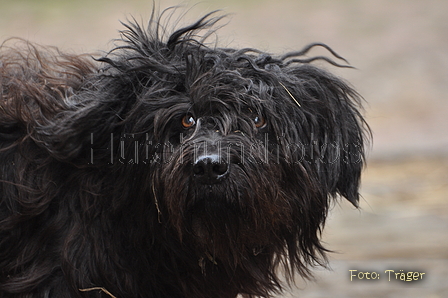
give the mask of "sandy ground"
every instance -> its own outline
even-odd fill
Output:
[[[323,236],[328,248],[338,252],[330,255],[330,270],[316,269],[316,282],[298,282],[298,288],[281,297],[399,297],[448,298],[448,31],[448,0],[300,0],[262,0],[228,1],[210,0],[197,5],[186,16],[190,21],[212,9],[222,9],[231,14],[228,25],[221,29],[219,41],[221,45],[238,47],[251,46],[275,53],[299,49],[308,43],[319,41],[327,43],[349,60],[356,70],[329,69],[350,81],[366,100],[366,115],[374,134],[374,142],[369,154],[369,163],[363,179],[361,210],[356,210],[347,203],[342,202],[334,207]],[[55,45],[65,50],[76,52],[94,52],[111,48],[111,39],[118,37],[119,22],[132,14],[138,19],[147,19],[150,14],[151,1],[86,0],[66,1],[0,0],[0,41],[12,36],[18,36],[44,44]],[[387,270],[424,273],[422,281],[404,282],[388,279]],[[376,280],[350,280],[351,269],[357,272],[376,272],[381,278]],[[159,2],[162,8],[179,3],[172,0]],[[313,54],[325,54],[317,49]]]

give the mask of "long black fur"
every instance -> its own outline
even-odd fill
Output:
[[[94,60],[86,55],[70,55],[15,39],[5,42],[0,49],[0,297],[43,298],[51,297],[184,298],[218,298],[268,296],[283,289],[279,272],[284,271],[290,281],[296,273],[309,278],[312,265],[325,265],[325,250],[319,239],[331,201],[339,195],[358,206],[360,176],[364,161],[364,146],[368,129],[360,113],[362,99],[346,82],[309,63],[317,59],[339,65],[326,57],[303,57],[314,46],[325,47],[338,58],[325,44],[314,44],[298,52],[275,57],[255,49],[230,49],[207,45],[206,40],[221,17],[212,12],[189,26],[177,30],[167,36],[159,18],[153,16],[146,31],[134,22],[126,23],[120,44],[104,57]],[[217,179],[203,178],[195,165],[204,156],[225,165]]]

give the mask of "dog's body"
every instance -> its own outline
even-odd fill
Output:
[[[300,60],[310,47],[301,52],[274,57],[252,49],[238,50],[208,47],[195,37],[198,32],[213,25],[218,20],[211,13],[193,25],[175,31],[167,40],[158,35],[163,31],[154,17],[147,31],[131,23],[123,33],[124,44],[96,62],[89,57],[63,54],[54,49],[43,49],[24,42],[22,47],[10,46],[12,40],[0,47],[0,297],[43,297],[192,298],[230,298],[242,294],[248,297],[267,296],[281,288],[279,267],[284,268],[290,279],[295,271],[305,277],[310,275],[309,266],[325,263],[325,251],[319,239],[331,199],[341,194],[357,206],[359,179],[364,160],[363,141],[367,128],[359,111],[360,101],[355,91],[339,79],[308,63],[316,59]]]

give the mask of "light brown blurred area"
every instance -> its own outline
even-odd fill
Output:
[[[373,131],[374,140],[368,155],[368,164],[363,176],[361,209],[357,210],[342,201],[333,208],[322,237],[328,248],[337,252],[330,255],[330,270],[316,268],[316,281],[297,282],[297,287],[283,297],[342,297],[416,297],[437,298],[448,297],[448,0],[279,0],[275,1],[259,0],[211,0],[202,2],[191,9],[186,20],[192,21],[210,10],[223,9],[223,13],[230,13],[227,25],[219,31],[219,42],[221,46],[242,47],[250,46],[274,53],[296,50],[312,42],[325,42],[350,62],[356,69],[326,68],[348,80],[366,100],[365,115]],[[118,20],[125,20],[132,15],[138,20],[147,20],[151,13],[152,1],[84,0],[75,1],[65,0],[0,0],[0,41],[15,35],[42,44],[54,45],[64,50],[78,53],[106,51],[113,47],[112,39],[119,37],[118,30],[123,29]],[[388,281],[385,270],[425,272],[423,280],[419,282]],[[350,281],[350,270],[376,272],[380,274],[380,280]],[[162,9],[180,3],[170,0],[157,2]],[[310,55],[326,53],[321,50],[315,49]]]

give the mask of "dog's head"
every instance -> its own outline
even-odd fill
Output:
[[[87,152],[92,166],[108,168],[104,175],[116,177],[110,185],[117,197],[110,203],[113,209],[121,204],[133,209],[135,218],[142,218],[153,231],[162,229],[176,237],[196,255],[204,272],[215,266],[223,267],[226,272],[241,272],[239,278],[252,281],[253,287],[245,292],[261,293],[256,288],[272,289],[279,285],[274,271],[281,262],[307,276],[307,265],[321,263],[325,250],[320,243],[319,238],[331,200],[339,195],[358,206],[360,176],[364,161],[364,145],[368,129],[360,113],[361,99],[348,84],[324,70],[310,64],[313,60],[333,61],[325,57],[304,58],[305,54],[314,46],[324,47],[337,58],[336,54],[324,44],[314,44],[299,52],[276,57],[254,49],[239,50],[207,46],[204,40],[197,37],[201,30],[208,29],[219,19],[210,14],[190,26],[178,30],[165,39],[155,19],[147,31],[134,24],[127,25],[127,30],[122,32],[124,43],[98,61],[105,63],[97,82],[88,87],[93,91],[78,93],[82,108],[64,119],[70,119],[58,124],[59,147],[54,150],[61,158],[83,151],[79,143],[92,148]],[[60,126],[78,127],[76,136],[73,129],[60,129]],[[66,138],[60,135],[66,130]]]

